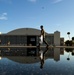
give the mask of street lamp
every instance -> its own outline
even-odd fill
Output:
[[[67,34],[69,38],[70,41],[70,32],[67,32]]]
[[[67,59],[68,60],[70,60],[70,51]]]

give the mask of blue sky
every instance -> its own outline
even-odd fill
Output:
[[[19,28],[25,28],[27,27],[40,29],[40,25],[43,25],[46,32],[51,33],[55,33],[53,32],[57,30],[61,32],[61,37],[65,37],[63,38],[68,39],[67,33],[68,31],[72,34],[70,34],[71,37],[74,36],[74,0],[0,0],[0,32],[5,33],[6,33],[12,30]]]

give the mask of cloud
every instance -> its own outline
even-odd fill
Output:
[[[56,4],[54,3],[58,3],[64,0],[54,0],[55,1],[52,3]]]
[[[7,13],[4,13],[1,15],[6,16],[7,16]]]
[[[36,2],[38,0],[27,0],[31,2]]]
[[[0,16],[0,20],[7,20],[7,13],[2,13]]]

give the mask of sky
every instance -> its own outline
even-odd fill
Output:
[[[61,36],[60,34],[60,36],[65,38],[65,40],[69,39],[67,33],[68,32],[70,32],[70,40],[74,35],[74,0],[0,0],[0,33],[7,33],[13,30],[20,28],[33,28],[40,29],[40,25],[43,25],[46,32],[49,33],[54,33],[56,31],[60,31]]]

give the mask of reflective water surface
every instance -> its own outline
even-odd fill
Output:
[[[44,48],[46,49],[38,49],[37,53],[38,51],[38,54],[37,55],[33,55],[34,52],[32,51],[30,55],[22,56],[21,55],[17,56],[18,55],[12,56],[8,55],[4,55],[0,53],[1,57],[0,55],[0,75],[74,75],[74,50],[72,49],[64,49],[62,48],[58,49],[60,48],[50,49]]]

